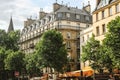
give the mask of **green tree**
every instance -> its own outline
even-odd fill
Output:
[[[113,19],[112,21],[108,23],[107,27],[108,31],[106,35],[105,34],[105,38],[103,42],[104,45],[108,47],[107,48],[111,51],[109,52],[110,54],[109,53],[110,57],[111,58],[113,63],[111,64],[113,64],[115,68],[119,68],[120,70],[120,17],[116,17],[114,21]]]
[[[37,55],[33,53],[33,54],[26,55],[24,61],[25,59],[26,68],[28,75],[32,77],[35,76],[40,76],[42,74],[41,70],[42,69],[38,67],[40,66],[36,65],[39,63],[40,65],[40,62],[38,62]]]
[[[37,59],[42,61],[42,65],[44,65],[44,67],[54,68],[56,71],[61,72],[63,71],[63,67],[66,65],[67,61],[67,50],[65,49],[65,45],[63,43],[63,38],[60,32],[54,30],[50,30],[46,32],[45,32],[42,37],[40,41],[37,46],[36,51],[37,49],[36,53],[39,55],[39,59]]]
[[[83,52],[82,56],[82,60],[83,62],[88,61],[90,62],[90,66],[95,70],[96,70],[101,73],[101,72],[103,69],[103,65],[104,65],[101,59],[102,55],[103,57],[101,50],[101,46],[99,41],[95,40],[95,36],[93,34],[92,36],[88,42],[86,43],[87,44],[82,47],[83,48],[82,51]]]
[[[25,65],[24,64],[24,54],[22,52],[18,51],[15,52],[11,50],[10,49],[7,53],[8,55],[6,59],[5,60],[5,66],[6,70],[10,70],[22,72],[22,70],[23,70]]]
[[[106,46],[102,44],[100,50],[100,57],[101,55],[99,62],[102,64],[103,68],[103,69],[108,70],[111,74],[113,66],[112,64],[113,62],[110,56],[111,52],[111,50]]]
[[[4,65],[5,67],[4,59],[5,59],[7,55],[5,53],[5,49],[1,47],[0,48],[0,71],[5,70]]]
[[[6,33],[4,30],[0,30],[0,46],[4,47],[5,48],[7,49],[5,50],[9,50],[10,49],[15,51],[19,50],[18,42],[20,37],[20,31],[19,30],[15,31],[11,31],[10,33]]]
[[[7,32],[6,34],[5,30],[0,30],[0,46],[5,47],[6,47],[7,37]]]
[[[18,30],[16,31],[12,31],[9,33],[7,33],[8,37],[7,36],[6,49],[9,50],[10,49],[14,51],[18,51],[19,49],[18,43],[20,36],[20,31]]]

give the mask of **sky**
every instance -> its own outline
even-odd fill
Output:
[[[69,6],[73,7],[77,7],[81,9],[83,6],[83,2],[85,6],[86,5],[88,4],[88,1],[90,1],[92,12],[94,9],[96,4],[95,2],[96,0],[4,0],[0,0],[0,4],[1,2],[0,7],[0,29],[2,29],[7,30],[8,28],[11,16],[12,16],[14,27],[15,30],[18,29],[22,30],[24,26],[24,21],[31,17],[34,19],[38,19],[40,8],[43,8],[43,11],[50,13],[48,12],[52,12],[53,4],[54,3],[57,1],[57,3],[58,3],[62,4],[62,1],[63,1],[64,6],[65,5],[67,4]]]

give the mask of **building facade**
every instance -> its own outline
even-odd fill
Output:
[[[35,45],[40,41],[41,36],[45,31],[54,29],[60,31],[63,36],[64,42],[68,51],[68,58],[69,58],[71,62],[70,67],[70,71],[76,70],[80,69],[80,65],[79,61],[80,57],[80,33],[81,29],[83,29],[87,27],[91,26],[92,22],[92,17],[90,13],[90,4],[89,4],[81,9],[76,8],[78,7],[69,7],[65,5],[57,4],[59,3],[54,3],[53,6],[53,12],[49,13],[44,12],[41,8],[39,19],[35,20],[31,19],[31,18],[24,22],[24,27],[21,33],[20,44],[20,49],[26,53],[26,54],[33,53],[35,49]]]
[[[82,55],[82,47],[88,42],[86,41],[90,41],[88,40],[92,37],[93,31],[93,26],[91,26],[85,29],[80,32],[80,55]],[[88,61],[84,62],[80,61],[81,63],[81,69],[83,69],[87,67],[89,67],[89,62]],[[79,57],[81,58],[81,56]],[[82,59],[80,59],[80,60],[81,60]]]
[[[107,24],[112,20],[116,18],[114,17],[120,16],[120,0],[96,0],[97,4],[96,2],[97,5],[96,6],[95,12],[94,10],[92,17],[93,15],[93,33],[95,34],[95,38],[98,40],[102,41],[104,38],[104,36],[107,31],[106,26],[107,28]]]

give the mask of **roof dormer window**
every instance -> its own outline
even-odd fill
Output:
[[[69,18],[70,17],[70,13],[66,13],[66,17]]]
[[[85,16],[85,20],[87,21],[91,20],[89,18],[89,16]]]
[[[80,15],[76,15],[76,19],[80,19]]]
[[[62,16],[62,13],[58,13],[57,17],[58,15],[58,18],[62,18],[63,14]]]

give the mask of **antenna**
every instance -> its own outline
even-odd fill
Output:
[[[57,0],[56,0],[56,4],[57,2]]]
[[[32,19],[32,15],[31,14],[30,19]]]
[[[70,2],[68,2],[68,6],[70,6]]]
[[[68,3],[66,3],[66,6],[68,6]]]
[[[88,1],[88,5],[90,5],[90,1]]]
[[[40,12],[44,11],[43,10],[43,8],[40,8]]]
[[[37,19],[37,15],[35,18]]]
[[[62,4],[63,6],[63,2],[62,0]]]
[[[84,4],[83,2],[83,6],[84,8]]]

